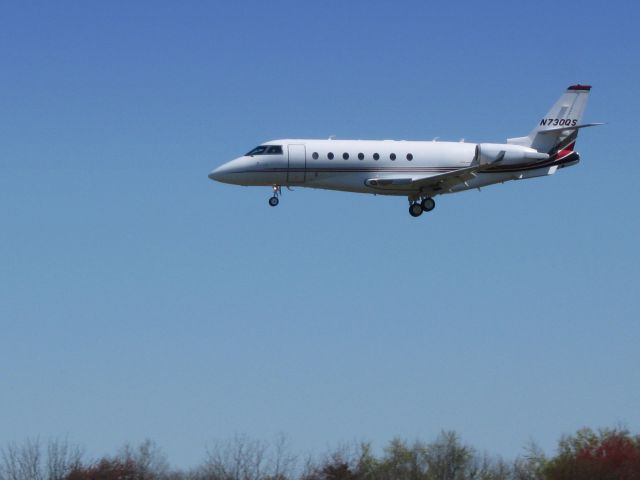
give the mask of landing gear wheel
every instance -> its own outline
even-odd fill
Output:
[[[433,198],[427,197],[429,198],[424,198],[421,203],[421,207],[423,211],[428,212],[434,209],[435,207],[435,202]]]
[[[279,198],[278,198],[281,194],[281,188],[279,185],[275,184],[273,186],[272,184],[273,196],[269,198],[268,202],[271,207],[276,207],[279,203]]]
[[[412,203],[409,208],[409,212],[411,216],[415,217],[419,217],[423,212],[423,208],[420,204],[416,202],[417,203]]]

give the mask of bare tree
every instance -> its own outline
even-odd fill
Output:
[[[120,451],[116,458],[122,461],[122,463],[134,465],[142,480],[152,480],[166,478],[169,474],[169,465],[165,454],[157,445],[154,441],[147,439],[136,447],[126,444]]]
[[[267,478],[270,480],[284,480],[293,476],[296,468],[297,458],[291,451],[286,435],[280,434],[275,439],[269,461],[269,473]]]
[[[206,480],[260,480],[266,475],[267,463],[266,457],[267,447],[265,443],[255,440],[251,440],[243,436],[237,436],[228,442],[215,444],[213,448],[207,451],[205,463],[201,469],[199,478]]]
[[[33,440],[29,439],[22,446],[12,442],[0,450],[0,480],[63,480],[68,474],[72,470],[81,463],[83,454],[80,448],[69,444],[68,440],[50,440],[46,445],[46,452],[40,439]]]
[[[200,480],[287,480],[293,478],[297,470],[297,457],[292,454],[287,440],[284,435],[279,435],[272,444],[257,440],[250,439],[245,436],[237,436],[227,442],[219,442],[207,450],[205,461],[202,466],[188,474],[189,479]]]
[[[47,480],[64,480],[70,471],[82,464],[83,451],[75,445],[70,445],[68,441],[50,441],[47,445]]]
[[[41,448],[39,440],[33,440],[29,439],[22,446],[12,442],[2,449],[2,465],[0,468],[0,479],[5,480],[44,480],[41,463]]]

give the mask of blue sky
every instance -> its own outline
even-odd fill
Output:
[[[205,446],[238,434],[268,440],[283,432],[299,452],[318,452],[343,442],[370,439],[378,449],[393,437],[433,439],[441,429],[455,429],[473,446],[511,458],[532,438],[550,453],[560,435],[582,427],[624,425],[640,431],[640,329],[637,310],[639,257],[637,96],[639,8],[636,3],[480,2],[4,2],[0,8],[0,329],[0,444],[32,437],[63,437],[85,446],[90,455],[110,453],[125,442],[153,438],[179,467],[200,462]],[[432,139],[494,141],[526,134],[570,83],[594,85],[585,119],[609,124],[580,134],[581,163],[554,176],[437,198],[437,210],[417,220],[408,216],[406,199],[298,189],[285,193],[278,209],[267,207],[268,189],[215,184],[206,178],[209,170],[266,140],[283,137]]]

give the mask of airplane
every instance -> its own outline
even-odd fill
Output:
[[[603,124],[601,123],[581,123],[591,86],[578,84],[570,86],[527,136],[507,139],[505,144],[428,141],[301,139],[283,139],[264,142],[247,153],[220,166],[209,173],[210,179],[220,182],[245,186],[270,186],[273,192],[268,202],[271,207],[278,206],[283,187],[302,187],[383,195],[408,196],[410,216],[417,217],[434,209],[436,195],[459,192],[513,180],[520,180],[555,174],[557,170],[577,164],[581,158],[574,149],[579,129]]]

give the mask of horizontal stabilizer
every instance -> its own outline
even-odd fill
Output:
[[[536,133],[540,134],[546,134],[564,131],[571,131],[589,127],[596,126],[604,125],[606,123],[589,123],[585,124],[571,126],[560,127],[549,129],[541,130]]]

